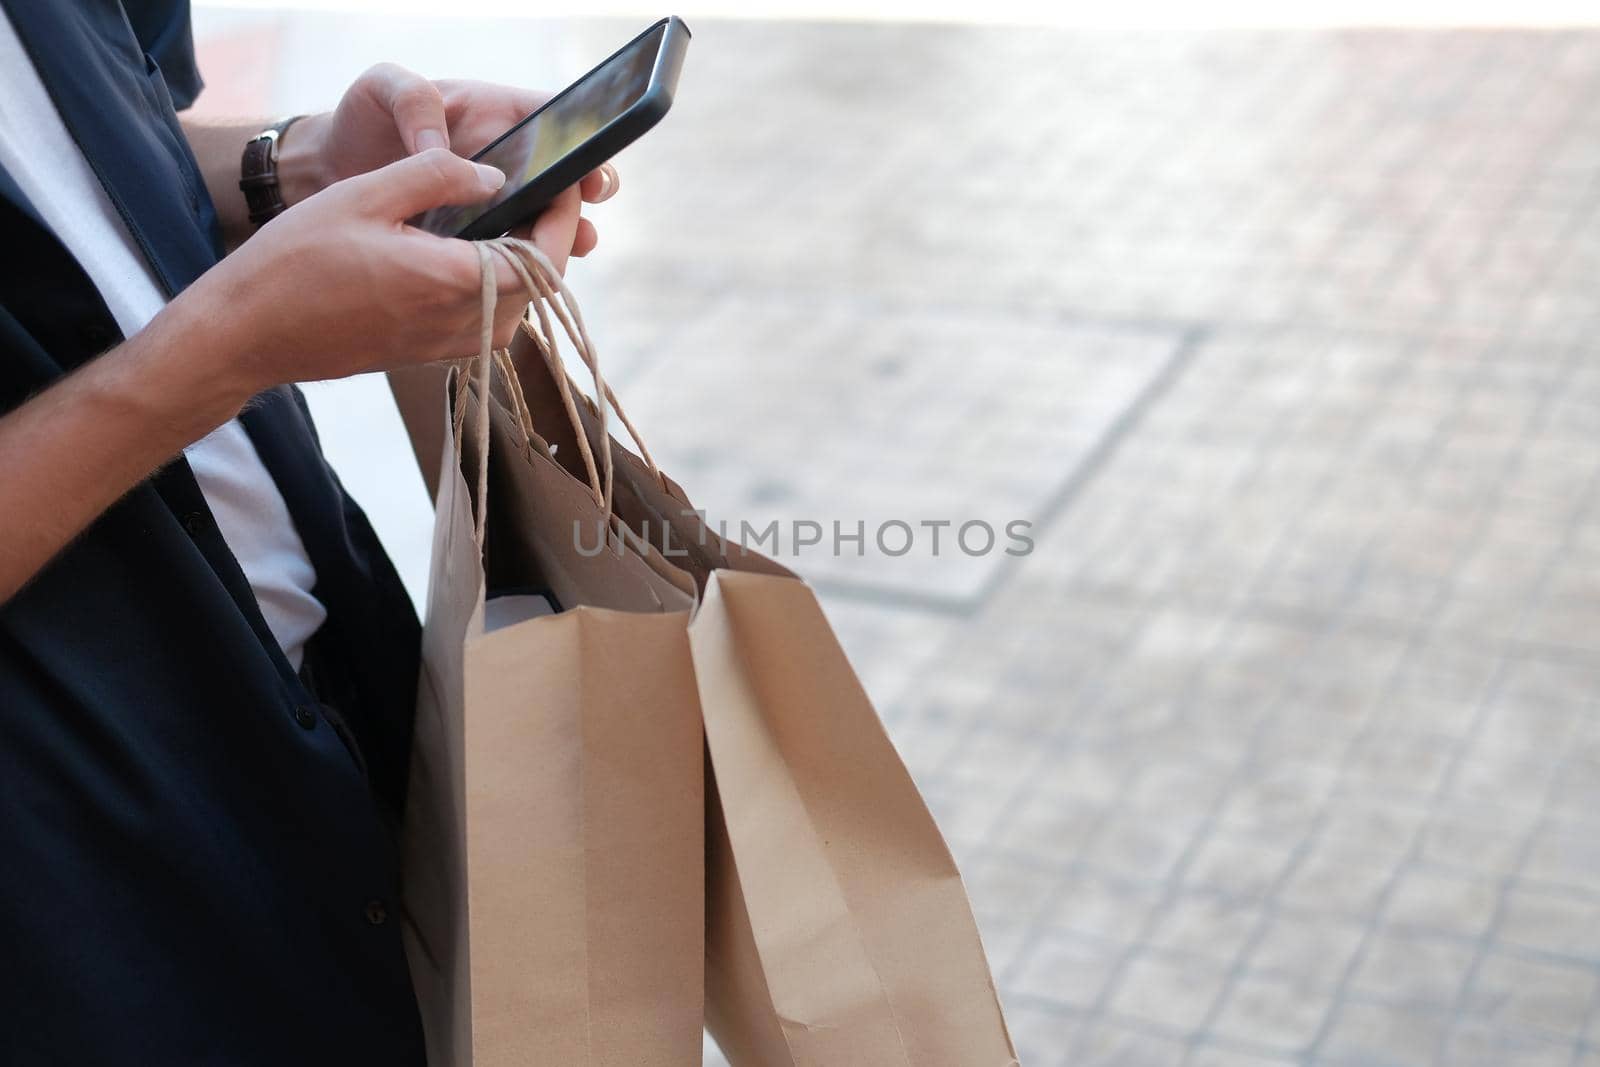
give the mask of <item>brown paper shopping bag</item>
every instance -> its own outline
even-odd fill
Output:
[[[459,370],[453,408],[442,387],[433,391],[431,438],[439,443],[436,523],[411,778],[403,835],[406,945],[435,1067],[553,1065],[686,1067],[700,1062],[703,917],[703,741],[686,632],[693,585],[662,562],[626,546],[593,554],[579,550],[573,524],[610,527],[605,456],[587,484],[557,465],[527,419],[509,360],[488,353],[487,332],[470,388]],[[489,629],[485,594],[529,587],[547,590],[563,611]],[[424,418],[424,390],[403,410],[411,424]],[[492,274],[485,277],[486,319],[493,306]]]
[[[797,579],[737,570],[713,571],[690,632],[721,821],[708,832],[707,1018],[711,1030],[734,1065],[901,1065],[905,1067],[1003,1067],[1017,1062],[960,876],[941,836],[808,587]]]
[[[694,576],[703,594],[690,633],[714,787],[708,796],[707,1025],[735,1067],[1003,1067],[1017,1062],[964,887],[947,847],[808,586],[772,560],[723,541],[641,447],[637,457],[605,435],[602,415],[594,405],[577,405],[592,452],[607,446],[616,458],[615,511],[633,530]],[[617,407],[637,444],[639,435]]]

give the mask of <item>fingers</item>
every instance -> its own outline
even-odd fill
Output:
[[[390,113],[407,152],[414,154],[437,148],[448,148],[449,142],[444,100],[437,88],[425,78],[398,65],[385,63],[374,67],[362,76],[373,98]]]
[[[536,110],[551,98],[551,93],[473,80],[445,79],[433,83],[443,97],[446,114],[452,125],[474,113],[490,113],[505,126],[509,126]]]
[[[618,173],[612,164],[608,162],[597,168],[584,177],[580,183],[580,189],[583,201],[594,204],[601,203],[611,198],[620,188],[620,179]]]
[[[451,308],[449,336],[441,338],[440,348],[454,358],[475,354],[482,327],[482,264],[478,245],[468,241],[437,237],[411,230],[406,260],[413,263],[431,262],[424,285]],[[496,296],[491,333],[494,347],[502,348],[510,344],[531,300],[536,299],[522,273],[515,269],[505,256],[491,251],[489,262],[494,274]],[[582,255],[594,247],[595,238],[593,227],[580,218],[571,239],[573,254]],[[564,269],[567,257],[549,253],[550,231],[542,231],[536,239],[558,270]]]
[[[528,303],[519,285],[516,293],[509,296],[503,296],[496,309],[493,330],[493,344],[495,348],[504,348],[509,346],[515,338],[518,324],[522,319]]]
[[[493,343],[496,348],[506,347],[514,337],[517,323],[522,317],[532,297],[521,278],[501,255],[495,254],[491,257],[494,264],[498,294],[494,316]]]
[[[570,255],[577,258],[581,258],[591,253],[598,244],[598,233],[594,223],[585,217],[580,216],[576,227],[572,249]],[[523,240],[532,241],[534,226],[530,224],[511,230],[510,236]]]
[[[477,243],[416,233],[410,236],[409,260],[415,264],[431,260],[434,266],[427,272],[432,295],[451,308],[449,334],[439,340],[438,350],[444,358],[459,358],[478,354],[482,327],[482,264]],[[499,348],[509,344],[531,297],[521,277],[501,255],[491,252],[489,261],[494,274],[496,297],[492,327],[493,346]]]
[[[593,251],[598,243],[598,234],[596,228],[590,220],[580,217],[577,224],[571,255],[577,258],[585,257]]]
[[[567,260],[573,249],[579,221],[582,202],[577,187],[569,187],[560,194],[533,224],[531,239],[549,259],[558,272],[564,272]]]
[[[444,148],[434,148],[338,184],[358,212],[401,223],[421,212],[437,206],[473,204],[486,199],[503,186],[506,176],[495,168],[462,159]]]

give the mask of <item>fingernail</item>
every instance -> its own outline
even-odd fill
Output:
[[[505,174],[498,169],[488,165],[475,163],[474,166],[478,173],[480,185],[486,193],[491,193],[499,190],[505,184]]]
[[[436,148],[448,148],[448,141],[444,133],[439,130],[430,128],[419,131],[416,137],[416,151],[421,152]]]

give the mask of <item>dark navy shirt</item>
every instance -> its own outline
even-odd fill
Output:
[[[267,392],[241,419],[279,487],[319,577],[314,593],[330,613],[307,653],[325,671],[318,692],[340,715],[319,705],[284,658],[181,455],[114,505],[0,610],[0,1064],[13,1065],[409,1065],[423,1062],[420,1028],[401,945],[394,827],[403,799],[420,636],[412,607],[370,527],[323,460],[303,399],[289,387]],[[0,0],[71,133],[168,294],[178,294],[222,254],[216,215],[174,114],[200,92],[186,2],[172,0]],[[0,169],[0,411],[6,411],[121,340],[115,322],[89,279]]]

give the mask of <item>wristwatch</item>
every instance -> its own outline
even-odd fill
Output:
[[[244,194],[252,225],[259,227],[287,208],[281,194],[277,169],[280,142],[291,126],[305,116],[297,115],[283,119],[263,130],[246,144],[242,155],[240,187]]]

